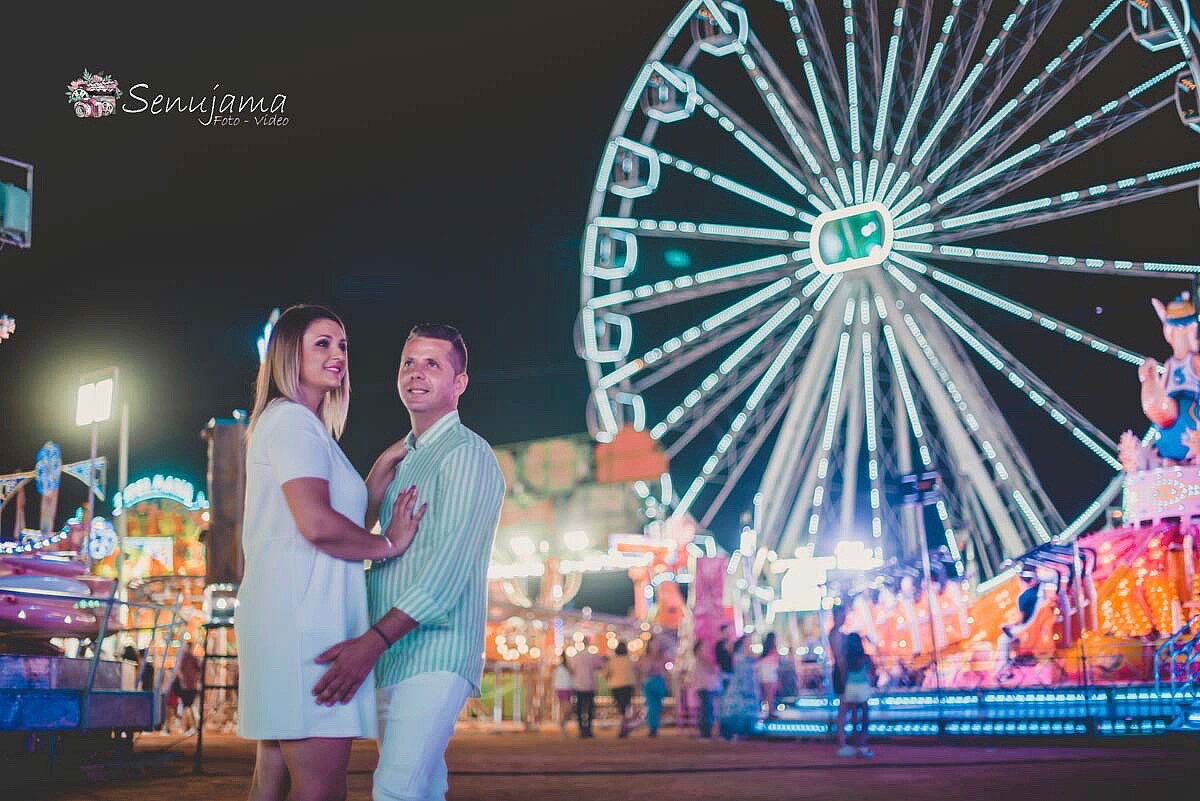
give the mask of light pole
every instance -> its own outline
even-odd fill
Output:
[[[935,617],[940,618],[940,609],[932,583],[931,568],[924,521],[924,507],[935,504],[941,499],[940,488],[940,475],[936,470],[919,474],[904,475],[901,479],[904,490],[903,503],[913,508],[916,517],[918,538],[921,549],[926,598],[929,612],[932,647],[931,654],[936,687],[940,693],[940,682],[938,626],[935,622]],[[919,625],[917,620],[913,625]]]
[[[88,481],[88,499],[85,518],[83,522],[85,531],[90,531],[90,526],[94,511],[97,448],[98,444],[98,426],[111,418],[113,401],[117,389],[118,371],[116,366],[86,374],[80,378],[77,391],[76,424],[80,426],[89,425],[91,429],[91,436]]]

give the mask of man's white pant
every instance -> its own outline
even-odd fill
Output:
[[[373,801],[443,801],[448,788],[447,773],[444,755],[458,716],[472,691],[471,683],[455,673],[441,671],[421,674],[377,690],[379,722],[379,763],[374,775]]]

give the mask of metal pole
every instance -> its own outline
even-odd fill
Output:
[[[88,483],[87,488],[88,494],[86,512],[84,522],[84,549],[89,571],[92,566],[92,561],[90,545],[91,527],[94,511],[96,472],[95,464],[97,455],[98,439],[98,423],[93,421],[91,425],[91,434]],[[114,587],[114,598],[119,589],[119,585]]]
[[[940,694],[940,670],[938,664],[938,646],[936,628],[934,624],[934,614],[940,614],[934,595],[931,577],[931,569],[925,527],[924,516],[925,508],[922,504],[915,507],[917,522],[917,530],[921,551],[927,601],[930,619],[932,649],[931,654],[933,668],[935,672],[936,688]]]
[[[119,439],[118,474],[118,489],[123,495],[128,482],[129,411],[129,403],[122,403]],[[124,573],[125,540],[127,535],[127,513],[123,512],[117,522],[117,542],[116,565],[118,593],[122,599],[126,599],[126,587]]]
[[[97,457],[98,439],[98,422],[91,422],[91,437],[89,467],[88,496],[87,510],[84,522],[85,528],[85,536],[90,535],[90,526],[94,511],[95,483],[95,462]]]

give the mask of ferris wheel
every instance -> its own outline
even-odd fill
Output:
[[[1200,265],[1136,260],[1133,253],[1034,252],[1028,242],[1055,242],[1057,226],[1170,193],[1194,209],[1200,164],[1200,130],[1196,25],[1186,0],[782,0],[755,3],[688,1],[650,51],[620,107],[600,160],[584,231],[577,344],[592,383],[587,417],[595,440],[608,443],[626,425],[647,433],[671,458],[672,471],[659,485],[639,484],[638,493],[675,517],[690,515],[706,528],[730,499],[755,495],[759,574],[764,559],[858,535],[875,558],[913,552],[914,516],[889,496],[888,481],[935,468],[943,472],[944,494],[929,516],[960,573],[970,561],[984,579],[1031,546],[1082,532],[1121,491],[1116,442],[959,303],[982,303],[1069,360],[1081,349],[1136,366],[1145,356],[1013,298],[1007,288],[1054,271],[1091,276],[1192,279]],[[1050,419],[1068,447],[1117,475],[1086,508],[1059,510],[1043,487],[1033,462],[996,402],[991,370],[1032,414]],[[1084,157],[1106,143],[1131,142],[1142,124],[1164,125],[1183,143],[1144,150],[1140,170],[1104,176]],[[1074,31],[1053,47],[1045,40],[1052,23]],[[1091,96],[1102,97],[1080,116],[1077,110]]]

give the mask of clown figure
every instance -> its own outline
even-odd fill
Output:
[[[1142,408],[1148,418],[1154,423],[1160,434],[1157,449],[1160,455],[1171,462],[1182,462],[1200,454],[1200,448],[1192,449],[1194,439],[1200,447],[1200,437],[1194,436],[1200,427],[1200,412],[1197,408],[1197,399],[1200,395],[1200,345],[1198,341],[1197,313],[1189,293],[1185,292],[1165,306],[1161,301],[1152,298],[1152,303],[1161,322],[1163,336],[1172,347],[1172,355],[1165,364],[1162,374],[1158,373],[1158,362],[1148,358],[1139,369]]]

